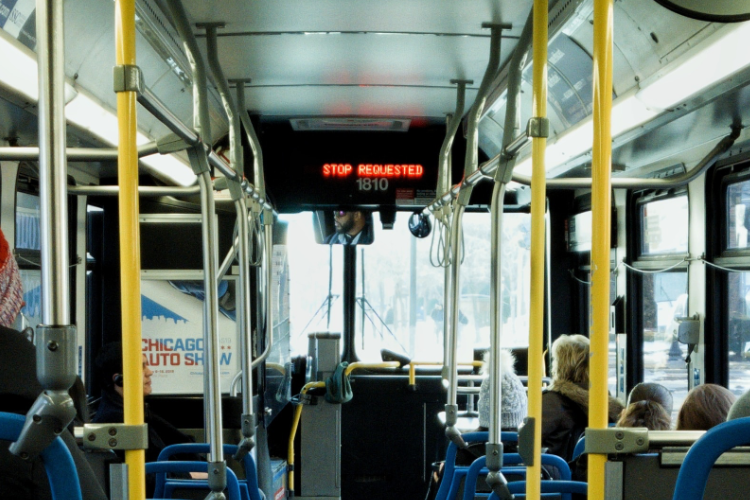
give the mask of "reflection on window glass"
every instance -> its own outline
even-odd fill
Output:
[[[382,346],[406,352],[414,359],[441,361],[443,348],[443,290],[444,268],[432,266],[429,259],[432,236],[422,239],[413,238],[407,228],[408,213],[398,213],[394,229],[385,231],[376,224],[375,244],[364,249],[365,295],[365,314],[358,310],[358,351],[363,359],[376,359]],[[463,247],[465,254],[461,270],[458,331],[459,361],[471,361],[474,347],[488,348],[490,342],[490,215],[486,213],[466,213],[463,219],[464,236]],[[528,346],[529,258],[529,235],[530,219],[527,214],[505,214],[503,228],[504,241],[502,257],[503,272],[502,343],[506,347]],[[358,297],[362,291],[361,268],[358,272]]]
[[[40,204],[39,197],[35,195],[30,195],[19,191],[17,194],[15,240],[15,249],[41,250],[40,233]]]
[[[279,215],[281,220],[288,222],[287,243],[290,282],[290,316],[291,348],[293,355],[297,355],[307,353],[308,345],[307,334],[314,332],[325,331],[342,332],[343,312],[341,299],[343,284],[343,247],[339,245],[320,245],[315,243],[312,213]],[[329,276],[329,259],[332,259],[332,270]]]
[[[642,299],[643,303],[643,351],[644,381],[662,384],[670,390],[674,399],[673,421],[687,393],[687,367],[685,360],[687,353],[687,346],[678,342],[676,333],[677,327],[676,318],[688,316],[688,276],[687,271],[678,271],[643,275]]]
[[[750,237],[749,233],[750,225],[750,180],[729,185],[727,189],[727,218],[729,222],[729,226],[727,232],[727,249],[732,249],[747,248],[750,244]]]
[[[729,381],[728,388],[738,396],[750,389],[750,271],[740,273],[728,273],[728,288],[727,292],[728,304],[727,310],[728,314],[728,335],[727,342],[729,369]]]
[[[688,200],[686,195],[672,198],[645,203],[641,208],[641,216],[643,240],[641,250],[643,255],[667,254],[676,253],[686,253],[688,249]]]

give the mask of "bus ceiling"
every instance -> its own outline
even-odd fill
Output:
[[[474,80],[466,89],[467,110],[473,101],[489,54],[489,30],[481,28],[484,22],[512,23],[513,28],[502,35],[499,71],[479,126],[479,147],[488,159],[499,154],[504,125],[508,64],[531,8],[531,2],[482,0],[466,10],[449,1],[417,0],[405,9],[401,2],[387,2],[374,9],[369,3],[324,1],[294,6],[276,2],[253,4],[253,15],[247,15],[247,3],[237,0],[208,4],[200,0],[183,2],[202,54],[206,56],[206,35],[199,23],[226,23],[218,32],[218,57],[229,80],[251,79],[242,83],[247,108],[260,126],[261,144],[269,144],[265,130],[283,125],[295,132],[292,148],[327,129],[332,134],[362,134],[368,137],[368,151],[380,150],[383,136],[414,136],[431,127],[444,130],[446,114],[453,111],[457,94],[453,79]],[[747,2],[705,2],[707,11],[684,16],[685,0],[614,2],[614,55],[613,164],[618,176],[647,177],[651,172],[681,164],[689,170],[701,160],[732,127],[750,120],[750,71],[742,48],[750,37],[744,24],[715,22],[745,19]],[[591,134],[592,0],[550,1],[548,177],[589,177]],[[107,67],[114,65],[113,5],[92,0],[65,1],[66,106],[69,147],[113,147],[112,122],[116,99]],[[183,124],[192,123],[191,71],[164,0],[137,1],[138,60],[147,90],[160,99]],[[34,26],[32,2],[0,31],[0,51],[12,59],[13,76],[0,72],[0,115],[12,117],[0,124],[0,136],[17,146],[37,146],[34,82],[36,71]],[[209,84],[210,136],[204,139],[212,144],[227,135],[228,126],[217,90]],[[163,138],[170,130],[142,108],[138,120],[143,144]],[[521,129],[531,114],[530,68],[527,64],[520,89]],[[427,176],[431,169],[426,160],[412,161],[402,156],[391,160],[365,160],[365,165],[423,165]],[[112,162],[82,163],[86,172],[100,178],[114,176]],[[730,65],[689,73],[690,62],[704,57]],[[519,152],[516,173],[529,175],[528,145]],[[265,171],[304,172],[305,164],[268,165]],[[191,174],[185,158],[177,157],[170,166]],[[364,180],[360,184],[373,192],[380,187]],[[440,145],[430,145],[430,152],[436,159]],[[329,157],[324,163],[352,163]],[[87,121],[93,115],[104,117],[98,123]],[[737,144],[749,139],[743,129]],[[666,98],[659,87],[670,90]]]

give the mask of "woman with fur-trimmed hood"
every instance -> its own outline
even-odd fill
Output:
[[[588,424],[589,372],[589,339],[581,335],[561,335],[552,345],[552,383],[542,394],[542,447],[548,449],[547,453],[555,454],[570,462],[576,444]],[[624,406],[620,402],[610,396],[608,412],[609,422],[616,422]]]

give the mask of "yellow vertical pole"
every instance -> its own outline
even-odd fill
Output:
[[[142,425],[144,421],[142,371],[141,332],[140,255],[138,180],[138,155],[136,141],[137,122],[136,117],[136,93],[132,91],[122,91],[117,93],[117,108],[119,127],[118,157],[120,242],[123,368],[124,386],[124,424],[129,425]],[[136,62],[135,53],[135,0],[117,0],[115,11],[116,37],[116,64],[134,66]],[[145,450],[127,450],[125,456],[128,467],[130,500],[143,500],[145,496]]]
[[[590,334],[590,359],[589,428],[606,429],[608,422],[608,345],[610,298],[609,294],[610,280],[611,202],[611,128],[613,49],[613,0],[594,0],[593,96],[593,124],[594,130],[592,180],[592,248],[591,254],[592,308],[592,322]],[[592,500],[603,500],[605,491],[604,479],[606,454],[589,454],[588,476],[589,480],[588,498]]]
[[[531,278],[529,348],[529,376],[528,380],[529,414],[534,420],[534,435],[533,464],[527,474],[527,484],[526,499],[535,500],[540,499],[542,392],[545,285],[544,281],[545,265],[546,176],[545,161],[546,137],[532,137],[532,153],[531,250],[530,254]],[[548,30],[548,0],[535,0],[533,7],[533,81],[532,116],[538,119],[547,119],[547,52]]]

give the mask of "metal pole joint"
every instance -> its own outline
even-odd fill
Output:
[[[135,65],[117,65],[113,67],[113,87],[115,93],[126,92],[136,92],[138,95],[142,93],[144,86],[144,79],[141,69]]]

